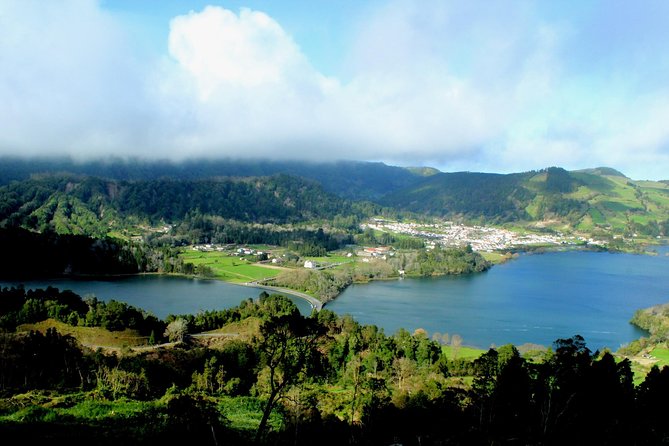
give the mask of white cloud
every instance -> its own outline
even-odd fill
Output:
[[[505,171],[560,165],[573,168],[605,164],[642,173],[644,163],[654,164],[658,177],[669,164],[669,113],[665,71],[669,75],[669,59],[658,57],[656,65],[648,62],[659,46],[636,50],[628,35],[616,37],[625,43],[602,58],[608,70],[597,70],[589,55],[607,48],[604,40],[583,45],[579,39],[605,39],[607,34],[588,33],[585,26],[606,28],[605,18],[581,12],[579,19],[546,11],[542,2],[460,2],[391,0],[380,7],[357,10],[359,29],[352,39],[346,81],[320,74],[284,27],[267,14],[246,8],[236,12],[214,6],[172,18],[164,54],[145,55],[124,26],[123,17],[104,10],[96,0],[2,0],[0,8],[0,153],[26,154],[46,153],[142,155],[148,157],[229,156],[382,160],[401,163]]]
[[[140,143],[142,130],[139,124],[147,118],[144,111],[142,70],[132,55],[123,30],[113,19],[100,10],[95,2],[82,0],[51,2],[23,0],[19,1],[4,1],[0,5],[0,94],[3,103],[0,109],[0,150],[14,154],[27,154],[56,152],[63,153],[70,152],[99,154]]]
[[[324,76],[313,68],[299,48],[278,24],[265,14],[244,9],[238,14],[216,7],[209,7],[201,12],[175,18],[171,23],[170,52],[181,72],[180,80],[168,88],[175,93],[198,94],[186,115],[196,118],[189,141],[207,151],[217,147],[223,154],[234,155],[239,150],[259,156],[283,156],[296,157],[378,159],[414,162],[418,159],[444,160],[466,156],[476,151],[503,126],[506,117],[500,107],[502,96],[484,82],[473,82],[452,72],[445,57],[433,48],[434,37],[418,36],[423,30],[416,28],[415,15],[405,15],[393,10],[394,19],[372,20],[369,31],[359,39],[358,52],[388,58],[374,62],[374,57],[363,57],[367,62],[357,70],[350,82],[344,84]],[[390,36],[412,35],[418,40],[399,43]],[[431,11],[418,11],[427,19]]]
[[[192,75],[196,82],[202,98],[206,100],[217,88],[224,86],[251,88],[267,85],[279,87],[286,82],[296,80],[312,70],[297,46],[278,23],[262,12],[242,9],[238,15],[231,11],[218,7],[209,6],[199,13],[192,12],[185,16],[179,16],[172,20],[169,38],[169,51],[182,67]]]
[[[316,144],[319,140],[319,114],[323,104],[338,86],[337,82],[318,73],[279,24],[264,13],[243,9],[237,14],[219,7],[207,7],[202,12],[176,17],[170,24],[169,50],[174,62],[162,75],[164,110],[172,110],[174,103],[181,104],[180,113],[183,119],[191,122],[190,129],[180,128],[173,138],[183,149],[195,154],[266,156],[299,156],[305,153],[304,143]]]

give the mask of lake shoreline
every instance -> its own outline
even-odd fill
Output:
[[[324,307],[339,314],[351,314],[360,324],[374,324],[388,332],[403,328],[412,331],[420,327],[432,334],[436,332],[458,334],[463,337],[463,344],[482,348],[509,343],[520,345],[527,343],[549,345],[558,338],[567,338],[578,333],[584,337],[593,351],[607,346],[614,350],[646,334],[628,322],[636,310],[666,302],[666,291],[669,287],[669,278],[666,274],[669,248],[663,247],[656,256],[634,255],[609,255],[586,251],[552,252],[547,255],[524,255],[481,274],[469,274],[464,276],[408,277],[404,280],[371,280],[363,286],[357,283],[350,286],[335,300],[327,303]],[[81,296],[94,295],[106,301],[114,299],[145,309],[161,318],[174,314],[192,314],[235,306],[245,299],[256,299],[264,289],[251,281],[246,285],[214,279],[182,275],[149,273],[98,277],[99,281],[86,277],[62,277],[58,280],[30,281],[11,280],[2,282],[2,287],[48,288],[70,289]],[[277,292],[289,297],[305,316],[313,312],[313,305],[296,290],[265,288],[268,293]]]
[[[266,285],[261,285],[251,282],[249,283],[240,283],[236,284],[236,285],[280,293],[289,294],[293,296],[297,297],[306,301],[310,304],[313,310],[319,311],[324,307],[325,303],[316,298],[309,295],[305,293],[287,288],[281,287],[277,287]]]

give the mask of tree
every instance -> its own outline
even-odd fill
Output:
[[[216,356],[213,356],[205,361],[204,367],[202,373],[195,371],[192,376],[192,386],[197,390],[206,392],[212,394],[219,392],[224,389],[226,372],[223,366],[219,362]]]
[[[579,334],[567,339],[559,339],[554,342],[555,354],[548,360],[538,366],[537,388],[535,390],[535,398],[540,411],[540,425],[543,435],[549,438],[554,435],[568,432],[567,428],[577,414],[583,397],[585,393],[586,377],[592,362],[593,357],[591,352],[586,346],[585,340]]]
[[[497,351],[493,349],[489,349],[489,351],[483,354],[474,361],[475,374],[472,386],[473,396],[473,401],[475,402],[479,417],[479,425],[483,428],[491,423],[492,417],[491,403],[495,389],[496,381],[499,371],[498,360],[499,362],[499,355]],[[453,335],[454,338],[459,335]]]
[[[182,342],[188,331],[187,323],[183,318],[179,318],[169,323],[165,331],[164,336],[170,340],[170,342]]]
[[[268,396],[263,411],[263,415],[256,433],[255,442],[259,443],[266,430],[270,414],[276,404],[290,387],[302,381],[316,369],[316,356],[318,352],[314,347],[320,337],[320,326],[315,319],[306,319],[296,313],[278,316],[274,316],[261,325],[259,338],[255,340],[261,355],[261,363],[267,373]]]
[[[462,338],[461,336],[457,334],[453,334],[451,337],[451,344],[453,356],[453,359],[456,359],[460,348],[462,344]]]

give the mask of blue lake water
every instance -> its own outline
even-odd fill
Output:
[[[486,273],[459,277],[445,277],[433,279],[407,279],[389,282],[377,282],[351,286],[326,308],[336,312],[351,314],[358,322],[378,325],[391,333],[402,327],[412,331],[417,328],[424,328],[431,334],[435,332],[457,334],[463,337],[463,344],[486,348],[492,345],[535,343],[550,346],[555,339],[581,334],[593,351],[607,346],[614,349],[645,334],[628,322],[637,309],[669,301],[669,251],[664,246],[656,256],[571,251],[521,256],[517,259],[494,267]]]
[[[43,288],[51,286],[61,289],[69,289],[82,296],[93,295],[104,301],[115,299],[146,310],[161,318],[171,314],[187,314],[207,310],[223,309],[236,306],[244,299],[257,297],[263,290],[213,280],[197,279],[173,276],[149,275],[141,275],[100,280],[70,279],[61,279],[15,282],[0,281],[0,286],[4,287],[21,284],[28,288]],[[311,314],[311,306],[304,300],[289,296],[304,315]]]
[[[534,255],[521,255],[518,259],[494,267],[486,273],[466,276],[384,281],[352,286],[325,307],[340,314],[348,313],[361,323],[377,324],[390,334],[401,327],[411,330],[424,327],[430,334],[436,332],[461,335],[464,344],[485,348],[493,345],[533,343],[549,345],[556,339],[578,334],[583,335],[592,351],[607,346],[614,349],[645,334],[628,323],[637,309],[669,301],[669,248],[663,247],[658,256],[653,256],[572,251]],[[228,308],[247,298],[256,298],[261,290],[214,281],[165,276],[148,275],[104,280],[79,280],[65,279],[24,282],[27,288],[53,286],[63,289],[70,289],[83,296],[93,294],[102,300],[117,299],[145,309],[160,317],[170,314],[196,313],[201,310]],[[310,314],[310,305],[299,298],[292,298],[303,314]],[[0,281],[0,286],[8,286],[16,283]]]

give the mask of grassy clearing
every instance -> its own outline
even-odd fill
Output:
[[[458,348],[457,349],[451,346],[442,346],[442,350],[444,354],[446,354],[449,359],[462,359],[471,360],[476,359],[486,352],[486,350],[479,349],[471,347],[467,347],[463,346]]]
[[[657,347],[651,351],[650,355],[658,359],[657,363],[658,367],[669,366],[669,348]]]
[[[261,265],[252,263],[237,256],[232,256],[223,252],[212,252],[184,251],[180,255],[184,262],[191,263],[197,266],[204,265],[208,267],[213,271],[215,278],[234,283],[242,283],[277,276],[281,271],[275,268],[268,268]]]
[[[482,255],[484,259],[494,264],[500,264],[505,262],[512,258],[511,254],[506,253],[492,252],[478,252]]]
[[[98,327],[77,327],[66,324],[53,319],[46,319],[48,320],[32,324],[24,324],[19,326],[17,331],[31,331],[31,330],[43,332],[50,328],[54,328],[62,334],[67,334],[72,336],[78,340],[81,344],[88,346],[99,346],[119,348],[130,346],[139,346],[147,344],[148,337],[139,335],[137,331],[127,329],[123,331],[114,332]]]
[[[85,400],[69,408],[59,409],[58,411],[60,415],[71,416],[83,420],[104,420],[110,418],[116,419],[121,418],[131,418],[135,416],[139,416],[155,406],[156,403],[131,400],[99,401],[91,400]]]
[[[329,255],[322,257],[306,257],[306,259],[311,260],[323,265],[328,264],[348,262],[352,260],[352,259],[345,256],[337,255]]]
[[[647,375],[650,370],[650,366],[643,365],[635,361],[631,361],[631,368],[633,375],[633,382],[635,386],[640,385],[645,379]]]
[[[525,211],[530,215],[532,219],[536,219],[539,213],[539,200],[535,199],[525,208]]]
[[[231,428],[238,431],[247,432],[252,432],[258,429],[262,416],[263,402],[257,398],[251,397],[221,397],[219,400],[218,408],[228,421]],[[282,421],[281,416],[277,411],[273,411],[270,417],[269,423],[273,430],[277,430],[281,427]]]
[[[630,215],[630,220],[636,223],[645,224],[647,224],[652,221],[654,221],[657,219],[653,216],[645,215]]]
[[[259,334],[259,328],[261,324],[261,320],[256,317],[249,317],[241,321],[230,323],[218,329],[206,332],[207,333],[218,334],[216,333],[227,334],[237,334],[241,336],[250,338]]]
[[[596,208],[591,208],[589,212],[593,222],[596,224],[601,225],[606,223],[606,220],[603,214]]]
[[[165,400],[141,401],[120,399],[112,401],[92,399],[90,394],[82,393],[54,396],[42,394],[34,391],[7,399],[0,399],[0,423],[58,423],[87,424],[114,425],[118,423],[129,423],[128,429],[133,430],[138,421],[141,426],[148,422],[147,415],[157,410],[165,410]],[[228,426],[237,431],[250,433],[256,430],[262,417],[263,401],[253,397],[235,397],[221,396],[215,398],[218,408],[227,421]],[[282,425],[282,416],[277,410],[270,415],[269,424],[273,430],[279,430]]]

